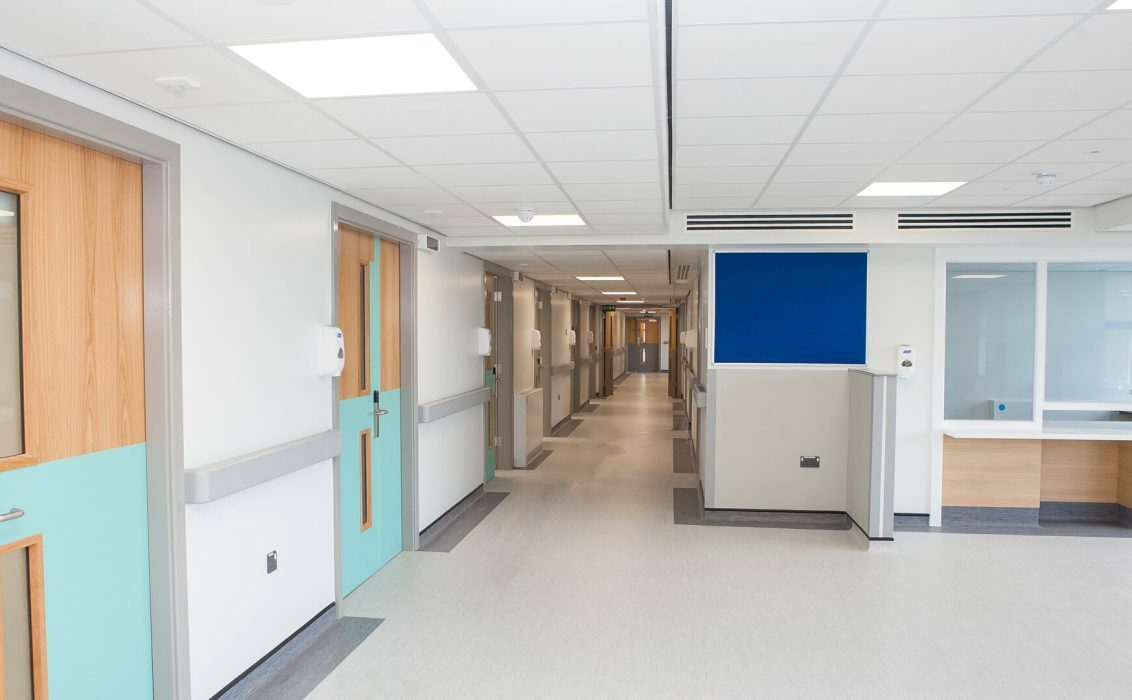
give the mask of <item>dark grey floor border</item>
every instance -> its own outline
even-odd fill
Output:
[[[672,443],[672,451],[673,473],[695,473],[695,461],[690,438],[673,438]]]
[[[629,373],[625,372],[619,377],[613,381],[613,386],[616,387],[622,383],[629,377]]]
[[[308,695],[384,621],[377,618],[346,617],[338,618],[333,604],[260,661],[247,672],[212,698],[222,700],[300,700]]]
[[[583,421],[573,418],[567,418],[552,430],[551,437],[562,438],[567,437],[573,433],[582,423]]]
[[[425,532],[421,536],[421,551],[438,552],[450,552],[505,499],[509,492],[484,492],[481,496],[471,503],[445,525],[442,529],[430,534],[426,543]]]
[[[1116,524],[1120,521],[1120,506],[1116,503],[1088,503],[1041,501],[1039,511],[1039,521],[1043,523],[1056,521],[1075,522],[1090,522]]]
[[[484,485],[480,484],[470,493],[459,501],[421,531],[419,537],[419,546],[423,549],[426,543],[437,536],[454,521],[477,500],[485,493]]]
[[[1132,510],[1118,505],[1115,510],[1115,519],[1105,521],[1097,519],[1101,514],[1112,513],[1112,509],[1091,507],[1108,504],[1067,504],[1059,502],[1043,502],[1040,509],[984,509],[972,508],[967,510],[1023,510],[1027,513],[1005,514],[1009,518],[996,521],[986,516],[994,514],[975,514],[975,518],[961,519],[949,518],[946,507],[943,527],[929,527],[928,516],[920,514],[900,514],[896,516],[895,528],[896,532],[924,532],[954,534],[1090,537],[1132,538]],[[1029,520],[1034,511],[1038,517]]]
[[[587,402],[587,404],[579,408],[577,412],[582,413],[591,413],[595,411],[599,408],[599,404],[591,402]]]
[[[527,471],[537,469],[554,451],[550,449],[542,449],[533,459],[528,462],[528,465],[521,471]]]
[[[686,415],[682,413],[673,414],[672,429],[675,430],[684,430],[689,428],[689,422]]]
[[[848,531],[855,525],[845,512],[811,512],[704,509],[699,489],[693,488],[673,488],[673,524],[710,526],[841,531]]]
[[[1006,526],[1010,527],[1031,526],[1037,526],[1039,518],[1039,508],[974,507],[960,506],[943,506],[942,511],[942,521],[945,526]]]

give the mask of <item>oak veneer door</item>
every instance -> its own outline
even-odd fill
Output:
[[[400,339],[400,245],[347,225],[339,223],[338,256],[338,325],[342,329],[345,348],[345,366],[339,380],[339,427],[344,441],[339,463],[339,535],[341,547],[341,595],[347,595],[402,550],[401,490]]]

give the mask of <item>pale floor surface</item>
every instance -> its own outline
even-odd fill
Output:
[[[888,552],[862,551],[846,532],[673,525],[672,487],[694,485],[694,475],[672,473],[671,412],[664,375],[633,375],[567,439],[550,440],[555,453],[535,472],[500,471],[488,489],[512,492],[452,553],[402,553],[345,601],[342,613],[386,619],[314,692],[311,698],[488,698],[946,697],[1132,697],[1132,539],[902,533]]]

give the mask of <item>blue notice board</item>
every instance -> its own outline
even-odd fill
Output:
[[[864,365],[866,357],[867,252],[815,253],[720,252],[715,254],[715,363],[835,364]]]

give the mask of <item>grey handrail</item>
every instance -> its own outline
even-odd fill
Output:
[[[427,403],[418,405],[418,423],[424,423],[432,422],[467,409],[488,402],[491,397],[491,388],[484,387],[450,397]]]
[[[185,470],[184,482],[185,502],[191,504],[207,503],[315,464],[338,456],[342,449],[342,438],[339,431],[332,430],[322,433],[206,466]]]

